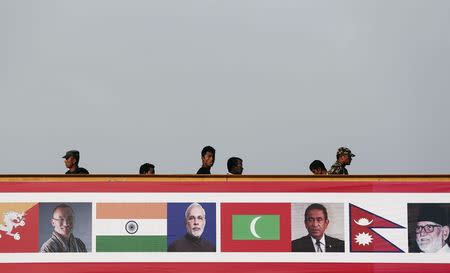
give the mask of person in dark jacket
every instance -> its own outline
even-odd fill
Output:
[[[215,158],[215,152],[216,152],[214,148],[210,146],[207,146],[202,149],[201,154],[202,165],[200,169],[197,172],[197,174],[211,174],[211,168],[214,164]]]
[[[66,152],[65,156],[63,156],[65,165],[68,170],[65,174],[89,174],[88,170],[84,168],[78,166],[80,157],[80,155],[79,151],[75,150],[71,150]]]

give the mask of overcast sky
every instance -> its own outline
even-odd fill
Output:
[[[157,173],[172,174],[195,173],[200,166],[200,152],[203,146],[212,145],[217,151],[213,174],[226,173],[226,160],[231,156],[242,157],[246,174],[307,174],[310,161],[320,159],[329,168],[334,161],[337,147],[347,146],[357,155],[348,170],[352,174],[395,174],[450,173],[450,1],[411,0],[335,1],[231,0],[217,1],[181,0],[177,1],[89,0],[66,1],[56,0],[0,0],[0,173],[65,173],[62,157],[67,149],[78,149],[81,153],[80,166],[86,167],[91,173],[132,174],[137,172],[140,164],[150,162],[155,164]]]

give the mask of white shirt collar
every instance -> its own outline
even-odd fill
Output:
[[[323,234],[321,239],[318,241],[320,241],[320,245],[322,250],[322,252],[326,252],[325,235]],[[310,237],[311,239],[316,252],[320,252],[318,250],[318,245],[317,247],[316,242],[317,240],[311,236]]]

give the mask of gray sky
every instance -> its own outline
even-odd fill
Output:
[[[351,174],[450,173],[450,92],[450,0],[302,1],[263,0],[187,1],[79,0],[75,1],[47,0],[34,1],[0,0],[0,173],[65,173],[62,154],[69,149],[81,150],[80,165],[95,173],[137,173],[140,164],[147,161],[156,164],[158,173],[195,173],[200,166],[200,151],[204,145],[213,145],[217,151],[213,173],[226,173],[226,159],[231,156],[243,157],[246,174],[306,174],[311,160],[321,159],[328,168],[334,161],[338,146],[348,146],[357,156],[348,168]]]

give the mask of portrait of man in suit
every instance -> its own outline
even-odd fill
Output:
[[[326,231],[330,221],[326,207],[322,204],[314,203],[307,207],[304,213],[304,224],[307,231],[308,235],[302,237],[291,242],[292,252],[344,252],[344,241],[330,236],[326,235]]]

